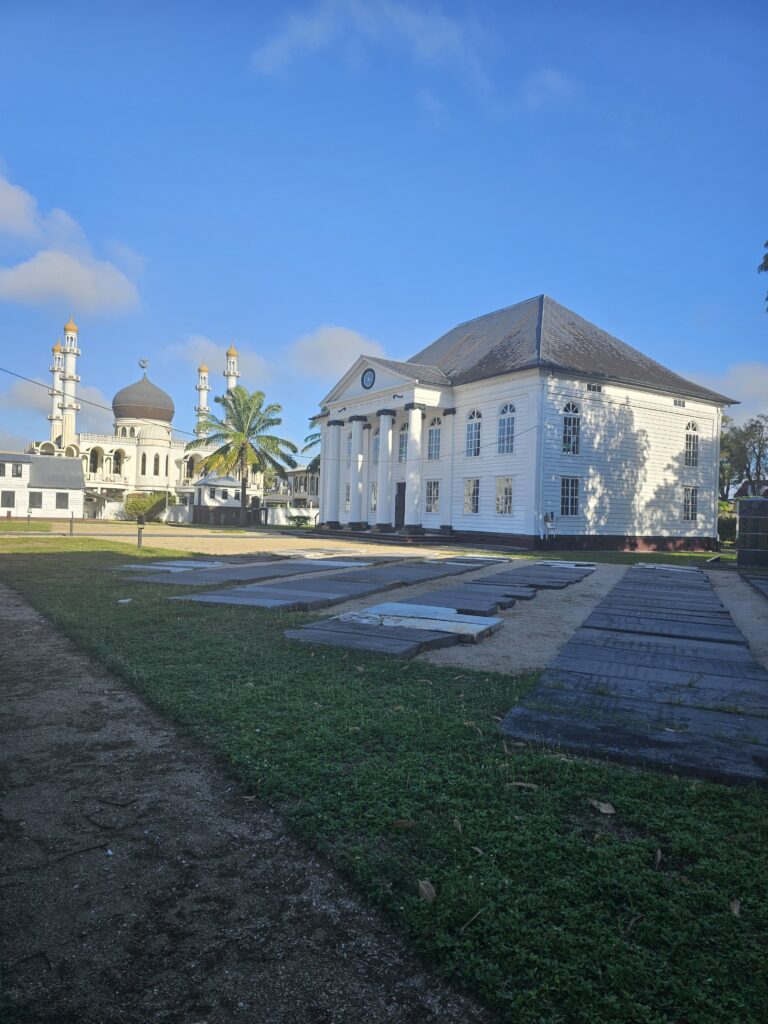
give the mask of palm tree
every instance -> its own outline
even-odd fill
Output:
[[[317,430],[308,434],[305,438],[301,453],[304,454],[318,447],[321,442],[321,431]],[[312,459],[307,466],[308,473],[319,473],[321,457],[319,452]],[[317,417],[312,417],[309,421],[310,427],[317,427]],[[328,411],[323,408],[318,416]]]
[[[203,472],[214,471],[226,475],[238,470],[241,483],[241,526],[246,524],[247,483],[250,470],[264,471],[270,467],[281,477],[286,477],[284,466],[295,467],[296,463],[292,456],[298,448],[291,442],[267,432],[281,424],[281,405],[274,403],[264,406],[265,394],[260,391],[249,392],[239,384],[222,396],[217,396],[214,401],[223,407],[223,415],[220,419],[209,409],[200,422],[200,439],[189,443],[185,450],[194,449],[202,443],[218,447],[203,459],[200,467]]]

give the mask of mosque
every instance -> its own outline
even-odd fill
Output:
[[[52,350],[51,383],[50,439],[31,443],[30,454],[80,458],[85,476],[85,507],[88,518],[121,518],[126,494],[164,492],[177,498],[171,517],[177,521],[226,522],[240,507],[240,481],[230,477],[200,476],[199,464],[214,448],[201,441],[187,451],[188,441],[174,438],[172,425],[175,409],[172,397],[148,379],[146,359],[140,361],[143,377],[118,391],[112,401],[113,433],[77,432],[76,417],[81,406],[77,403],[77,360],[80,355],[78,327],[71,318],[64,328],[64,342],[57,341]],[[209,408],[209,367],[201,362],[198,372],[195,434],[203,433],[201,424]],[[226,353],[224,375],[227,391],[235,387],[239,377],[237,349],[232,344]],[[254,472],[248,488],[248,498],[262,494],[263,484],[261,473]]]

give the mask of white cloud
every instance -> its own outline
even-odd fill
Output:
[[[14,266],[0,266],[0,300],[27,305],[55,303],[90,312],[123,312],[138,305],[138,292],[130,276],[137,273],[138,254],[118,243],[115,262],[96,258],[81,227],[65,210],[54,209],[47,215],[40,214],[36,198],[0,174],[0,233],[24,248]],[[36,250],[29,256],[30,248]]]
[[[742,363],[732,364],[721,374],[710,374],[692,373],[688,375],[690,379],[695,380],[703,385],[729,397],[736,399],[741,403],[725,411],[740,423],[760,413],[768,413],[768,364],[755,361]]]
[[[436,67],[442,66],[459,71],[479,85],[487,88],[488,83],[476,46],[465,27],[435,6],[418,8],[414,4],[387,0],[326,0],[310,10],[290,13],[280,29],[252,54],[252,67],[258,74],[269,75],[281,71],[304,55],[324,50],[337,43],[394,43],[403,46],[415,62]]]
[[[0,393],[0,409],[24,413],[32,413],[42,417],[47,417],[51,410],[52,398],[47,392],[51,385],[50,379],[42,382],[39,378],[35,381],[15,380],[5,392]],[[110,402],[99,388],[87,385],[77,385],[76,399],[81,405],[81,409],[77,414],[77,430],[97,432],[111,432],[113,421]],[[38,429],[36,437],[41,435]]]
[[[384,357],[385,353],[381,345],[377,342],[351,329],[333,325],[323,325],[313,332],[301,337],[290,347],[290,359],[297,372],[306,377],[321,380],[341,377],[361,354]]]
[[[553,104],[570,99],[575,93],[574,85],[563,73],[553,68],[542,68],[531,74],[524,83],[522,89],[522,97],[524,106],[529,112],[534,113]]]
[[[167,347],[161,355],[163,362],[182,362],[196,369],[203,361],[209,368],[209,378],[213,395],[223,392],[225,387],[223,374],[226,364],[226,351],[232,342],[229,340],[216,342],[204,335],[192,335],[182,342]],[[235,342],[235,346],[238,351],[238,364],[241,377],[239,382],[250,390],[262,390],[274,377],[274,366],[257,353],[239,342]]]
[[[37,252],[33,257],[12,267],[0,268],[0,300],[26,305],[54,302],[68,304],[82,311],[97,312],[116,312],[131,309],[138,304],[138,294],[134,285],[113,263],[78,256],[59,250],[50,249]]]

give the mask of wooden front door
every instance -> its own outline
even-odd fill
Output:
[[[394,525],[395,529],[399,529],[403,527],[404,523],[405,509],[405,482],[398,482],[396,485],[395,508],[395,518]]]

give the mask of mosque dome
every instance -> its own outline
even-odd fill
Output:
[[[234,357],[238,356],[238,352],[233,343],[232,342],[229,348],[225,354],[229,357]]]
[[[159,441],[166,442],[170,439],[170,432],[168,427],[163,427],[158,424],[150,424],[139,429],[137,437],[140,443],[155,442]]]
[[[52,352],[56,354],[60,353],[62,350],[60,342],[61,341],[57,339],[57,340],[53,347],[52,348]]]
[[[175,410],[172,398],[164,391],[149,381],[145,373],[141,380],[124,388],[117,392],[112,401],[112,407],[115,418],[143,419],[156,420],[171,423]]]
[[[64,331],[68,333],[79,333],[78,327],[73,320],[71,316],[70,319],[64,326]]]

